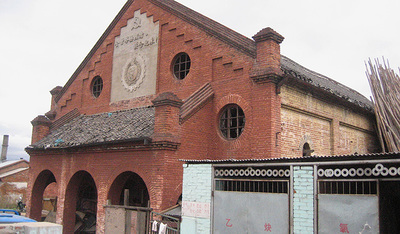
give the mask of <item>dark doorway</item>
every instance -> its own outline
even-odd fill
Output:
[[[96,231],[97,198],[97,187],[92,177],[88,172],[84,171],[79,171],[72,177],[67,187],[64,205],[65,206],[63,218],[64,227],[63,233],[95,233]]]
[[[307,143],[306,142],[303,146],[303,156],[311,156],[311,154],[315,151],[311,149],[309,144]]]
[[[380,217],[380,233],[400,233],[400,181],[380,181],[379,186],[379,195]]]
[[[124,191],[129,189],[129,206],[147,207],[149,204],[149,195],[146,184],[140,176],[135,173],[131,172],[124,172],[117,177],[113,183],[110,189],[108,198],[111,200],[111,204],[116,205],[124,205]]]

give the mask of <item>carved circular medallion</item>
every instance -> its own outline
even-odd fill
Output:
[[[121,80],[123,85],[128,91],[132,92],[138,89],[142,83],[144,78],[145,73],[145,69],[144,60],[141,56],[137,56],[134,58],[129,60],[126,64],[123,69],[122,75],[122,79]]]

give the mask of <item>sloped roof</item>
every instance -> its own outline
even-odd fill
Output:
[[[0,162],[0,169],[16,164],[22,162],[28,163],[27,161],[23,159],[18,159],[20,160],[9,160],[2,162]]]
[[[148,0],[152,3],[193,25],[203,30],[213,36],[239,50],[251,57],[255,58],[256,54],[256,48],[255,41],[197,12],[173,0]],[[290,59],[282,55],[281,63],[283,72],[286,74],[302,80],[310,84],[314,87],[324,90],[342,99],[365,109],[371,111],[373,107],[371,101],[366,98],[362,95],[354,90],[339,83],[327,77],[307,69]],[[90,59],[129,7],[134,1],[132,0],[128,0],[127,2],[106,30],[63,88],[55,100],[58,101],[72,83],[79,73],[86,65]]]
[[[255,42],[251,39],[203,15],[173,0],[148,0],[158,6],[184,20],[189,23],[194,25],[207,32],[213,36],[229,44],[239,50],[246,53],[254,58],[256,55],[256,49]]]
[[[53,131],[47,136],[41,140],[30,146],[28,148],[38,149],[57,148],[65,148],[77,146],[92,145],[111,142],[120,142],[141,140],[150,138],[154,130],[154,118],[155,112],[154,107],[143,107],[134,109],[91,115],[81,115],[69,122]]]
[[[0,174],[0,179],[13,175],[18,173],[29,169],[29,167],[25,167],[23,168],[19,168],[6,172],[2,174]]]
[[[290,59],[284,56],[281,56],[281,65],[282,69],[285,74],[290,75],[296,78],[308,83],[313,86],[324,90],[338,97],[356,105],[370,111],[374,110],[372,102],[362,95],[356,91],[328,77],[320,74],[316,72],[310,70],[304,67]]]
[[[259,163],[288,162],[292,163],[299,162],[303,163],[312,162],[335,161],[351,161],[374,160],[387,160],[392,161],[400,159],[400,152],[385,152],[381,153],[356,154],[338,155],[318,155],[298,157],[284,157],[268,158],[264,158],[232,159],[223,159],[219,160],[203,159],[201,160],[183,159],[178,160],[190,164],[219,164],[236,163],[240,164],[253,163]]]

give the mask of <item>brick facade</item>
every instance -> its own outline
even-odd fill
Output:
[[[7,161],[3,163],[0,163],[0,202],[3,207],[7,207],[15,209],[17,204],[18,200],[22,199],[22,202],[25,202],[27,189],[27,184],[29,172],[29,163],[24,160],[19,160],[15,161]]]
[[[304,143],[308,142],[313,150],[314,155],[340,155],[356,153],[362,154],[376,152],[377,139],[374,129],[374,123],[372,115],[350,109],[337,104],[328,102],[309,93],[287,86],[283,86],[281,95],[282,99],[281,112],[281,134],[282,156],[291,157],[297,157],[302,156],[302,147]]]
[[[373,141],[364,136],[370,132],[370,120],[348,109],[343,116],[337,116],[333,113],[345,111],[341,107],[315,99],[289,86],[281,87],[286,78],[281,69],[280,44],[284,37],[267,27],[256,34],[253,41],[173,1],[145,0],[129,0],[63,88],[57,87],[52,90],[52,104],[49,112],[33,121],[32,147],[26,149],[31,157],[28,195],[28,215],[37,219],[41,208],[34,206],[38,201],[36,196],[51,182],[56,182],[58,191],[57,222],[64,224],[65,232],[71,231],[75,221],[67,218],[74,215],[75,208],[66,204],[73,204],[79,191],[79,175],[96,189],[97,200],[97,229],[100,234],[104,231],[104,205],[110,200],[117,202],[120,190],[126,182],[119,177],[125,173],[142,179],[149,195],[150,206],[158,212],[176,204],[182,192],[182,163],[177,159],[231,159],[291,157],[301,156],[299,150],[303,137],[309,135],[316,153],[351,153],[356,148],[348,146],[342,148],[341,142],[357,142],[357,150],[365,151],[364,143]],[[109,113],[145,106],[155,107],[154,132],[150,137],[94,144],[72,145],[62,139],[53,138],[62,143],[63,147],[54,146],[35,148],[47,134],[51,135],[61,126],[76,116]],[[112,101],[112,92],[117,92],[113,82],[113,65],[116,48],[115,40],[135,24],[134,19],[147,21],[159,27],[157,39],[138,46],[152,45],[157,40],[158,55],[150,59],[157,59],[155,94],[150,90],[145,90],[149,95]],[[245,113],[245,128],[238,139],[225,139],[219,129],[219,119],[222,109],[229,104],[238,104]],[[190,71],[184,79],[176,79],[171,72],[173,57],[182,52],[188,53],[191,61]],[[182,122],[180,108],[207,84],[210,95],[204,100],[200,97],[194,101],[190,114]],[[103,90],[97,98],[91,94],[92,80],[98,76],[103,79]],[[304,105],[304,101],[309,99],[330,110],[326,111]],[[302,123],[303,113],[311,113],[322,117],[315,120],[306,117],[306,124]],[[126,43],[134,42],[143,36],[127,38]],[[341,138],[334,132],[345,131],[347,136]],[[143,66],[144,71],[150,72],[151,68]],[[312,131],[309,125],[315,126]]]

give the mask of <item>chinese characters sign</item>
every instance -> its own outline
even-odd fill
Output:
[[[185,216],[195,217],[206,218],[210,218],[210,203],[192,202],[183,201],[182,204],[182,215]]]

